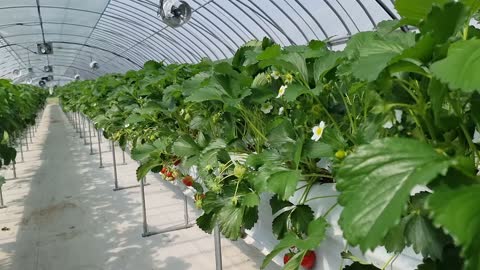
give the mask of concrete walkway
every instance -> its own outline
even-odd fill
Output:
[[[0,270],[151,270],[155,269],[184,270],[188,269],[213,270],[215,266],[213,238],[196,227],[142,239],[142,214],[139,188],[113,192],[112,154],[106,141],[102,146],[105,168],[100,169],[96,137],[93,142],[96,154],[91,156],[89,148],[74,130],[57,104],[48,104],[33,143],[25,154],[25,162],[17,164],[17,179],[13,179],[11,170],[0,171],[9,180],[2,188],[7,209],[0,209],[0,243]],[[155,229],[181,224],[183,220],[182,194],[169,185],[150,176],[148,180],[152,185],[145,187],[150,228]],[[222,239],[224,269],[246,270],[259,269],[263,256],[259,251],[241,241],[234,242]],[[118,166],[120,186],[136,185],[135,175],[136,163],[127,157],[127,165]],[[198,213],[190,207],[190,214],[194,219]],[[121,161],[121,150],[117,149],[117,159]]]

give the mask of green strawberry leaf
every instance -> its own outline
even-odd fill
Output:
[[[433,193],[427,201],[427,208],[431,210],[431,215],[436,225],[441,227],[454,238],[455,244],[461,246],[462,250],[461,254],[465,259],[465,263],[464,270],[480,270],[480,184],[475,184],[453,189],[445,187],[440,188]]]
[[[161,165],[161,162],[158,161],[153,159],[141,164],[137,169],[136,173],[137,179],[137,180],[141,180],[143,178],[153,169]]]
[[[452,0],[424,0],[420,1],[416,0],[396,0],[395,3],[395,7],[397,11],[402,17],[404,22],[408,24],[415,25],[419,23],[429,14],[431,10],[434,5],[442,6],[446,3]]]
[[[420,26],[420,30],[423,34],[432,33],[432,35],[438,43],[442,43],[446,41],[451,37],[455,35],[464,25],[468,17],[467,12],[465,6],[461,3],[455,2],[448,3],[442,8],[437,6],[433,7],[431,12]],[[450,18],[446,21],[445,18]]]
[[[405,228],[405,236],[409,244],[411,244],[413,248],[416,253],[421,253],[424,257],[441,258],[444,245],[449,241],[440,229],[435,228],[430,220],[423,216],[415,214],[411,216]]]
[[[441,81],[448,84],[453,89],[460,89],[465,92],[480,91],[480,77],[473,71],[480,70],[480,40],[467,40],[457,42],[451,45],[446,58],[435,63],[431,66],[431,70],[435,77]]]
[[[295,192],[297,185],[298,181],[302,178],[301,171],[297,170],[290,170],[288,171],[284,171],[278,172],[272,175],[268,180],[268,188],[273,192],[278,195],[280,199],[284,200],[288,200]]]
[[[156,149],[153,145],[149,144],[141,144],[139,145],[138,145],[132,150],[131,155],[132,159],[136,160],[141,162],[149,158],[150,154],[156,150]]]
[[[175,155],[182,157],[187,157],[195,155],[199,153],[200,149],[196,143],[195,143],[191,137],[187,136],[181,136],[183,137],[179,137],[177,141],[173,144],[172,150]]]
[[[214,213],[206,213],[206,212],[201,215],[201,216],[197,218],[196,222],[197,226],[205,232],[208,233],[212,233],[216,223],[216,218]]]
[[[221,230],[222,234],[227,238],[231,240],[236,240],[242,236],[242,225],[244,224],[247,229],[251,229],[258,218],[258,211],[255,206],[255,208],[249,208],[241,206],[235,206],[232,204],[227,204],[218,212],[217,217],[217,221]]]
[[[338,201],[344,208],[340,218],[339,223],[343,230],[345,237],[351,245],[359,245],[363,251],[378,246],[391,228],[398,223],[409,198],[411,190],[417,185],[425,185],[441,174],[446,174],[448,167],[455,162],[438,153],[430,145],[412,139],[396,138],[387,138],[374,141],[370,144],[361,146],[352,154],[345,159],[336,176],[337,182],[337,188],[341,193]]]

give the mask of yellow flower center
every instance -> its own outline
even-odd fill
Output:
[[[323,128],[319,127],[317,127],[315,131],[315,134],[318,136],[322,135],[323,131]]]

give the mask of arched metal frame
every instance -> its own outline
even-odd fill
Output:
[[[205,57],[215,60],[231,57],[239,46],[252,39],[260,39],[266,36],[283,45],[305,44],[314,39],[334,39],[333,45],[347,41],[349,36],[359,31],[372,30],[381,20],[397,18],[392,0],[196,0],[187,0],[193,8],[193,15],[191,21],[182,27],[173,29],[165,25],[157,16],[158,0],[100,0],[91,6],[83,6],[64,0],[58,0],[59,5],[42,5],[42,0],[36,0],[36,5],[18,5],[15,0],[4,0],[0,5],[0,14],[38,13],[38,18],[28,19],[24,16],[17,21],[10,19],[0,20],[0,77],[13,78],[12,70],[17,69],[25,70],[29,67],[40,68],[46,63],[56,66],[63,72],[62,76],[72,77],[77,72],[84,78],[94,78],[106,74],[141,68],[146,61],[153,60],[169,63],[196,62]],[[36,55],[36,44],[42,40],[54,43],[54,55]],[[102,66],[99,70],[91,71],[88,66],[92,59],[96,61]],[[63,19],[51,14],[64,14]]]

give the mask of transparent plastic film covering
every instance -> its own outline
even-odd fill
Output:
[[[82,79],[92,79],[108,73],[120,73],[141,68],[147,60],[163,61],[167,63],[192,63],[206,57],[214,60],[230,58],[238,47],[251,40],[268,37],[285,46],[305,44],[312,39],[330,40],[333,47],[342,45],[352,34],[373,29],[380,21],[396,18],[392,0],[209,0],[184,0],[189,6],[191,18],[179,27],[173,27],[162,19],[159,0],[2,0],[0,6],[0,76],[21,83],[31,80],[38,82],[43,77],[53,74],[56,84],[63,84],[75,79],[76,75]],[[51,44],[51,53],[43,53],[38,46],[44,44]],[[53,65],[53,72],[44,72],[44,66]],[[91,68],[90,65],[94,60],[100,68]]]

